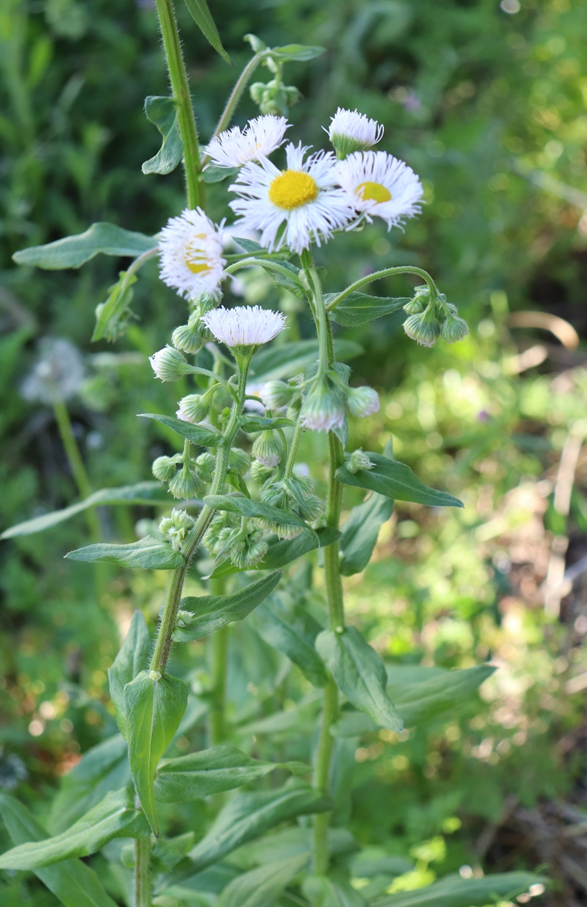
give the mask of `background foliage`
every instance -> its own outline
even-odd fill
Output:
[[[392,436],[397,454],[426,482],[443,475],[443,486],[464,499],[466,508],[442,514],[400,504],[382,531],[376,558],[365,573],[347,579],[351,616],[380,652],[401,664],[466,667],[488,659],[501,669],[482,688],[482,698],[429,724],[398,746],[375,731],[358,750],[340,741],[339,783],[345,785],[345,765],[353,759],[361,770],[347,804],[355,837],[385,853],[408,859],[414,867],[414,885],[463,866],[499,871],[548,864],[559,886],[544,900],[557,905],[583,903],[586,886],[581,834],[568,831],[585,817],[584,698],[586,661],[581,645],[587,631],[584,573],[571,568],[586,556],[587,478],[584,352],[560,317],[585,335],[587,90],[582,37],[587,29],[587,6],[569,0],[212,3],[234,70],[222,62],[179,10],[200,130],[204,140],[211,134],[224,98],[250,53],[241,36],[252,31],[270,44],[324,44],[328,53],[286,71],[305,97],[290,113],[298,133],[322,143],[321,128],[338,105],[357,108],[385,124],[384,149],[404,158],[424,179],[428,205],[405,236],[379,228],[323,250],[321,261],[340,286],[378,267],[408,261],[427,268],[472,326],[471,337],[456,347],[439,344],[432,351],[412,344],[401,332],[399,317],[376,322],[351,336],[366,352],[353,361],[355,377],[373,383],[386,397],[380,413],[362,423],[351,444],[378,451]],[[167,178],[141,175],[141,163],[157,152],[158,136],[141,112],[145,95],[166,93],[155,16],[148,0],[116,7],[100,0],[6,1],[0,14],[2,160],[1,427],[5,446],[1,468],[3,527],[77,499],[51,407],[24,399],[19,389],[47,336],[75,341],[84,356],[85,376],[68,404],[93,488],[149,478],[150,460],[173,449],[172,441],[133,414],[175,403],[177,387],[159,386],[145,359],[180,320],[183,304],[146,268],[133,303],[137,319],[123,341],[90,345],[95,308],[117,277],[114,263],[100,258],[78,273],[32,271],[12,266],[10,254],[23,247],[85,230],[96,219],[152,234],[184,205],[180,171]],[[113,732],[105,675],[136,606],[154,623],[165,579],[113,570],[100,578],[100,601],[86,566],[62,561],[63,552],[80,545],[87,526],[81,516],[49,533],[2,544],[2,728],[0,729],[0,783],[31,802],[40,818],[56,779],[78,760],[79,754]],[[257,733],[261,757],[278,758],[265,749],[259,713],[284,709],[284,721],[303,727],[303,714],[286,720],[289,707],[309,692],[301,679],[298,688],[280,685],[283,663],[248,624],[237,628],[229,679],[231,716],[241,733]],[[153,517],[153,510],[116,508],[98,512],[104,537],[136,539],[135,522]],[[34,879],[15,877],[1,889],[7,905],[55,903]],[[269,291],[274,302],[295,313],[298,302],[261,278],[251,279],[236,288],[250,303]],[[197,684],[207,677],[200,646],[191,646],[182,669]],[[555,584],[562,545],[567,540],[570,578],[561,589]],[[307,759],[311,740],[288,746],[288,758]],[[319,458],[316,438],[304,441],[309,468]],[[380,285],[380,293],[410,293],[410,284]],[[226,215],[211,186],[211,217]],[[562,485],[572,483],[569,508],[561,505]],[[255,112],[246,100],[239,123]],[[198,742],[197,715],[188,740]],[[306,326],[301,312],[296,323],[302,336]],[[390,797],[381,797],[380,784],[389,785]]]

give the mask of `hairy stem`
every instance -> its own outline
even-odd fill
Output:
[[[179,130],[183,144],[188,208],[192,209],[198,206],[205,208],[205,194],[204,185],[200,178],[201,170],[200,152],[195,118],[189,90],[188,82],[172,0],[157,0],[157,9],[173,97],[177,106]]]
[[[372,273],[358,280],[330,301],[326,308],[326,312],[331,312],[345,299],[354,292],[359,290],[373,281],[405,273],[413,274],[422,278],[427,284],[433,297],[437,297],[438,291],[435,283],[432,277],[423,269],[412,266],[397,266]]]
[[[149,836],[144,838],[135,839],[134,847],[135,853],[134,878],[133,885],[133,907],[151,907],[151,867],[150,863],[151,849],[151,841]]]

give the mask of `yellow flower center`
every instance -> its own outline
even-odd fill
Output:
[[[210,270],[210,265],[203,256],[203,251],[198,245],[197,240],[205,240],[205,234],[198,234],[191,241],[186,248],[185,263],[189,270],[194,274],[198,274],[206,272]]]
[[[314,200],[318,194],[318,187],[315,181],[307,172],[288,170],[283,172],[271,182],[269,190],[269,199],[275,205],[286,210],[290,210],[304,205]]]
[[[390,201],[392,198],[391,192],[384,185],[374,182],[367,181],[357,186],[355,191],[357,195],[359,195],[363,201],[368,201],[372,200],[378,203]]]

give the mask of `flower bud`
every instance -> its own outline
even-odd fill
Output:
[[[261,389],[259,395],[267,409],[274,410],[288,405],[297,391],[296,388],[279,380],[268,381]]]
[[[424,301],[420,298],[416,297],[408,302],[403,306],[403,310],[409,315],[418,314],[424,311],[426,305]]]
[[[199,455],[195,460],[196,472],[201,481],[208,484],[212,479],[214,475],[216,463],[216,456],[208,451]]]
[[[173,509],[169,517],[164,517],[159,524],[159,530],[170,542],[172,548],[177,551],[181,551],[182,545],[194,524],[193,518],[184,510],[177,510]]]
[[[261,484],[268,480],[274,473],[274,470],[270,467],[266,466],[258,460],[255,460],[252,464],[250,470],[250,475],[253,480],[258,483]]]
[[[346,413],[346,401],[343,394],[332,387],[328,380],[324,378],[316,382],[305,397],[302,404],[300,415],[302,425],[307,428],[319,431],[329,431],[343,426]]]
[[[272,431],[263,431],[256,439],[252,448],[252,454],[255,459],[264,465],[270,467],[274,467],[278,465],[281,459],[283,452],[283,448],[282,443],[278,435]]]
[[[410,315],[403,325],[405,332],[410,338],[415,340],[420,344],[429,347],[433,347],[440,334],[440,325],[433,310],[427,309],[424,313]]]
[[[176,469],[176,464],[181,461],[181,457],[174,457],[162,456],[154,459],[152,466],[152,472],[155,478],[163,482],[168,482],[175,475]]]
[[[196,328],[192,328],[188,325],[181,325],[174,330],[172,336],[172,343],[175,348],[189,354],[195,354],[201,349],[203,342],[203,334]]]
[[[191,498],[197,494],[200,484],[197,478],[185,463],[183,468],[176,473],[169,483],[169,490],[175,498],[184,500]]]
[[[166,347],[152,355],[149,360],[157,378],[164,382],[168,382],[175,381],[192,371],[192,368],[179,351],[167,345]]]
[[[357,388],[348,388],[348,402],[349,410],[352,415],[362,418],[366,417],[378,411],[380,407],[379,397],[376,391],[372,388],[364,386]]]
[[[469,333],[469,328],[465,320],[457,316],[451,314],[442,325],[441,332],[443,339],[450,343],[454,343],[463,339]]]
[[[210,403],[206,395],[192,394],[182,398],[179,402],[179,407],[176,413],[177,418],[183,421],[194,423],[198,423],[205,419],[210,409]]]
[[[250,467],[251,463],[251,459],[248,453],[239,448],[232,448],[229,455],[229,467],[242,477],[246,474]]]
[[[364,470],[368,470],[372,468],[373,464],[367,454],[362,451],[362,449],[358,449],[351,454],[347,464],[349,471],[353,473]]]

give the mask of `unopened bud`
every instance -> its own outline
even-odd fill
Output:
[[[206,399],[206,395],[192,394],[182,398],[179,402],[179,407],[176,413],[177,418],[183,421],[194,423],[198,423],[205,419],[210,409],[210,402]]]
[[[193,518],[184,510],[177,510],[173,509],[169,517],[163,517],[159,525],[159,529],[162,534],[167,537],[173,549],[177,551],[181,551],[182,545],[194,524]]]
[[[403,310],[409,315],[418,314],[424,311],[426,304],[421,298],[416,297],[408,302],[403,306]]]
[[[450,315],[443,324],[441,328],[441,334],[444,340],[450,343],[454,343],[460,341],[468,334],[469,330],[468,326],[465,320],[457,316]]]
[[[197,478],[191,471],[187,465],[184,465],[182,469],[178,471],[169,483],[169,490],[175,498],[184,500],[191,498],[197,494],[199,487],[199,482]]]
[[[266,383],[261,389],[259,394],[266,408],[272,410],[287,406],[298,389],[282,381],[274,380]]]
[[[164,382],[168,382],[175,381],[192,371],[192,368],[179,351],[169,346],[167,346],[150,357],[150,363],[157,378]]]
[[[376,412],[380,409],[380,403],[378,393],[372,388],[364,386],[357,388],[348,388],[348,401],[349,411],[355,416],[362,418],[366,417]]]
[[[341,392],[331,386],[327,379],[321,379],[315,383],[303,401],[300,413],[301,424],[307,428],[320,431],[329,431],[335,428],[340,428],[344,423],[346,412],[346,400]]]
[[[251,459],[248,453],[239,448],[232,448],[229,457],[229,467],[235,471],[238,475],[243,476],[246,474],[250,467],[251,463]]]
[[[273,475],[273,468],[266,466],[258,460],[256,460],[251,464],[250,473],[252,479],[259,484],[263,483]]]
[[[189,354],[195,354],[201,349],[203,342],[203,334],[196,328],[192,328],[188,325],[181,325],[173,331],[172,338],[172,343],[175,348]]]
[[[283,453],[283,449],[281,441],[278,435],[271,431],[263,431],[256,439],[252,448],[252,454],[255,459],[264,465],[270,467],[274,467],[278,465],[281,459]]]
[[[195,461],[197,473],[202,482],[207,483],[211,481],[214,474],[216,463],[216,456],[209,452],[205,452],[197,457]]]
[[[355,473],[359,471],[372,469],[373,464],[367,454],[362,451],[362,449],[358,449],[351,454],[347,465],[350,472]]]
[[[166,482],[170,481],[176,471],[176,465],[179,460],[175,457],[161,456],[154,460],[152,466],[152,473],[159,481]]]
[[[415,340],[420,344],[429,347],[433,347],[440,334],[440,325],[434,312],[428,309],[424,313],[409,316],[403,325],[405,332],[411,339]]]

